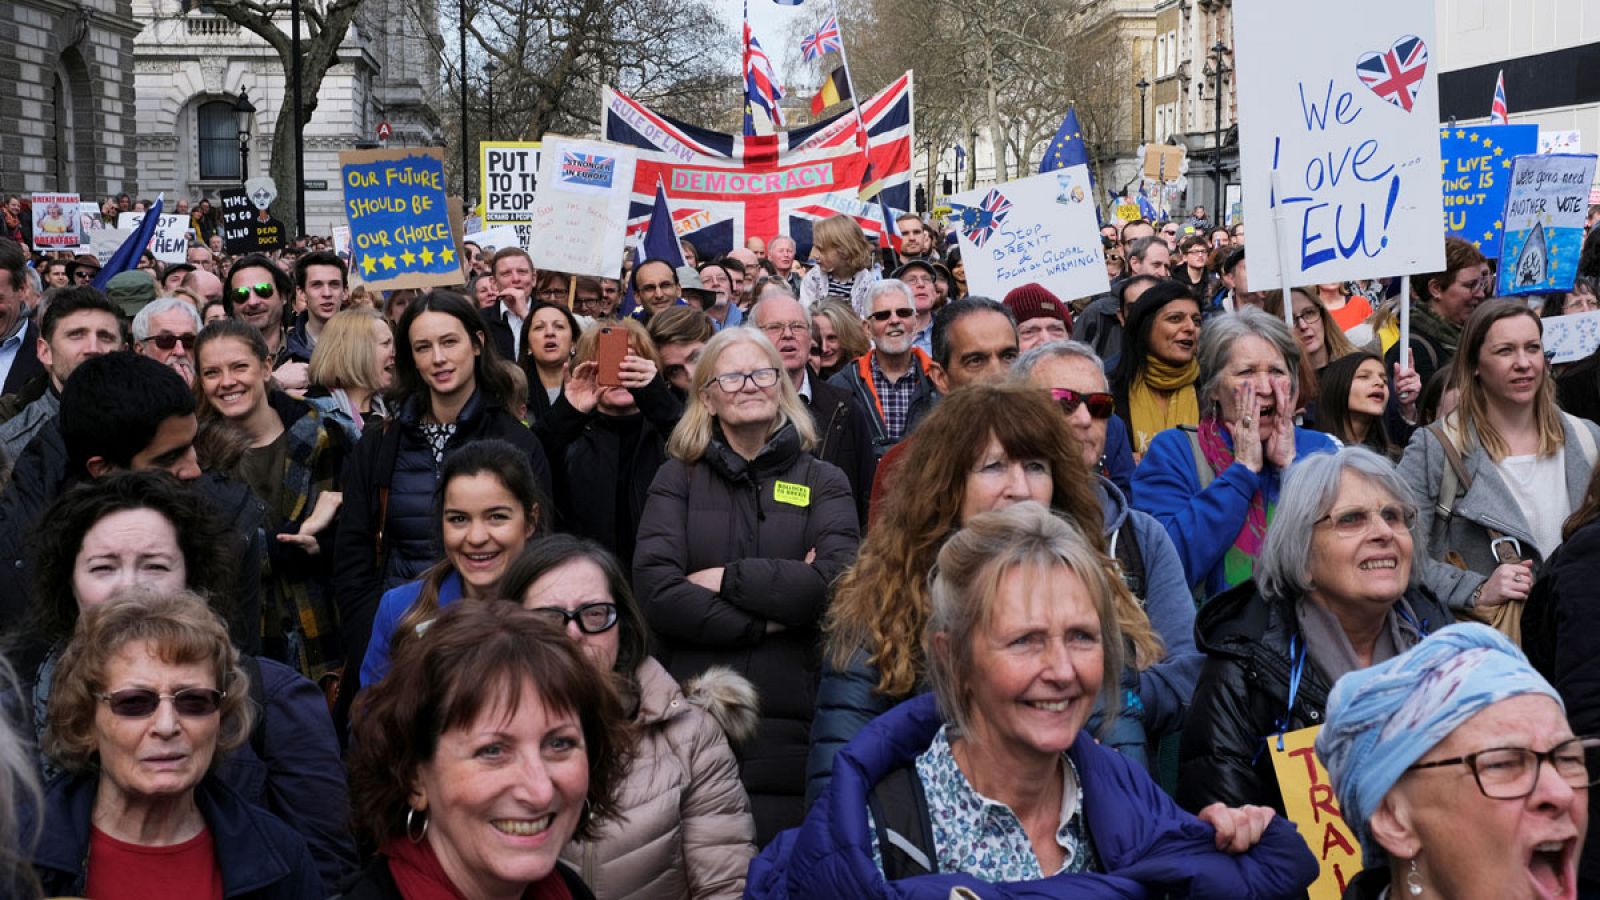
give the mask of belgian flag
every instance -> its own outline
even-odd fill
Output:
[[[848,77],[844,68],[840,67],[831,72],[811,100],[810,109],[813,117],[820,117],[826,109],[851,98],[852,93]]]

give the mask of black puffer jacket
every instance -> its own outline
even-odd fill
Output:
[[[1178,788],[1178,803],[1193,813],[1218,800],[1230,806],[1249,804],[1272,806],[1282,813],[1283,807],[1265,742],[1271,734],[1322,725],[1331,683],[1307,657],[1292,710],[1289,706],[1290,643],[1299,633],[1292,600],[1259,595],[1254,581],[1248,581],[1210,600],[1195,620],[1197,645],[1207,656],[1182,734]],[[1425,635],[1454,622],[1452,614],[1425,589],[1416,588],[1406,595]]]
[[[634,562],[634,585],[645,615],[659,641],[658,658],[680,683],[714,665],[727,665],[754,683],[760,693],[761,719],[755,738],[740,747],[741,779],[750,794],[759,845],[802,821],[805,763],[820,671],[819,628],[832,580],[853,560],[858,544],[857,512],[847,480],[838,469],[803,452],[791,425],[779,431],[753,461],[747,461],[715,438],[699,463],[665,462],[654,481],[641,523]],[[724,566],[722,589],[716,593],[688,581],[688,573]]]
[[[432,505],[440,468],[420,428],[426,397],[412,397],[385,426],[368,429],[346,463],[341,479],[343,498],[338,521],[335,591],[339,609],[341,637],[346,648],[366,648],[381,593],[415,579],[441,557]],[[505,410],[478,391],[468,401],[457,420],[457,429],[446,445],[445,456],[474,440],[494,438],[504,440],[526,451],[541,489],[550,496],[552,475],[544,453],[533,434]],[[387,489],[387,504],[383,503],[383,489]],[[386,508],[380,523],[380,505]]]

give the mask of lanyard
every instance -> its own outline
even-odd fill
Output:
[[[1289,679],[1289,696],[1284,716],[1277,724],[1277,748],[1281,753],[1284,749],[1283,734],[1287,729],[1304,669],[1307,653],[1300,636],[1297,634],[1291,638],[1289,653],[1292,661]]]

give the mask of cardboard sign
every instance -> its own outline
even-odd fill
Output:
[[[1001,298],[1013,288],[1036,281],[1065,302],[1106,292],[1108,284],[1093,195],[1086,166],[1079,165],[961,194],[950,198],[971,293]]]
[[[1488,258],[1499,256],[1503,224],[1501,219],[1510,176],[1511,162],[1514,157],[1533,153],[1539,135],[1536,124],[1441,128],[1440,139],[1446,233],[1470,242]]]
[[[1117,205],[1115,209],[1115,215],[1118,220],[1122,222],[1129,222],[1138,220],[1143,217],[1137,204],[1131,203],[1123,203]]]
[[[1577,361],[1590,355],[1600,348],[1600,311],[1548,317],[1541,320],[1543,331],[1543,346],[1551,364],[1563,364]]]
[[[622,263],[636,160],[636,148],[623,145],[546,135],[542,149],[537,191],[528,249],[534,265],[540,269],[601,277],[615,277]]]
[[[169,264],[186,261],[187,245],[187,235],[190,225],[188,216],[162,214],[147,248],[153,253],[158,261]],[[141,212],[128,212],[119,214],[117,228],[134,231],[139,229],[146,214]]]
[[[1307,891],[1311,900],[1339,900],[1348,883],[1363,869],[1359,843],[1343,819],[1336,802],[1326,769],[1314,752],[1314,742],[1321,725],[1282,734],[1283,749],[1279,751],[1279,738],[1275,735],[1265,738],[1284,803],[1285,815],[1294,825],[1320,863],[1320,874]]]
[[[1436,72],[1440,62],[1434,42],[1434,3],[1396,3],[1391,0],[1348,0],[1333,14],[1317,15],[1315,6],[1278,0],[1239,0],[1235,7],[1235,73],[1245,217],[1255,228],[1250,244],[1249,273],[1252,287],[1342,281],[1443,270],[1444,266]],[[1316,19],[1314,41],[1288,40],[1286,36],[1305,32],[1308,15]]]
[[[482,216],[485,229],[502,223],[516,226],[518,245],[527,250],[531,237],[532,212],[536,198],[541,144],[537,142],[480,142],[480,157]]]
[[[85,236],[87,240],[87,246],[80,245],[80,252],[87,252],[103,261],[110,260],[117,250],[135,232],[119,228],[103,228],[88,232]]]
[[[103,220],[101,209],[98,204],[87,202],[79,202],[77,214],[79,223],[80,247],[91,242],[88,233],[92,231],[112,227]]]
[[[221,232],[227,254],[236,256],[258,251],[254,222],[256,211],[244,189],[230,189],[218,192],[221,216]]]
[[[400,149],[341,152],[340,161],[344,211],[351,233],[354,269],[371,288],[381,290],[457,285],[462,281],[445,182],[442,150],[438,148],[404,148]]]
[[[1582,133],[1578,130],[1563,130],[1559,131],[1539,130],[1537,152],[1543,154],[1558,153],[1582,153]]]
[[[78,193],[58,194],[34,193],[32,197],[33,237],[33,248],[40,251],[63,250],[76,250],[80,244],[79,210],[80,200]]]
[[[1515,157],[1510,173],[1510,183],[1503,215],[1505,232],[1500,254],[1497,295],[1504,296],[1567,291],[1572,288],[1583,241],[1588,196],[1596,161],[1595,155],[1553,154]]]
[[[1153,181],[1168,182],[1176,181],[1182,174],[1181,170],[1185,154],[1183,148],[1164,144],[1148,144],[1145,149],[1143,172],[1145,178]]]

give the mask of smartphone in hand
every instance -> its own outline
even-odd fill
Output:
[[[598,340],[598,351],[596,383],[603,387],[614,387],[621,386],[621,364],[629,351],[628,333],[625,329],[607,326],[601,328]]]

